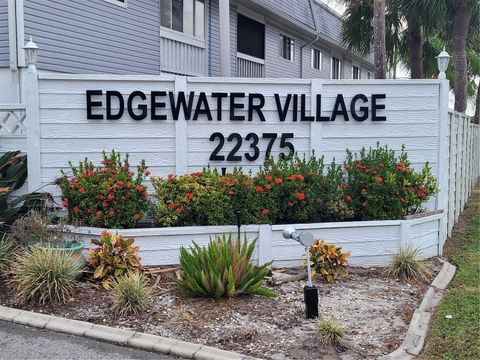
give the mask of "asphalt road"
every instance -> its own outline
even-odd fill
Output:
[[[129,359],[142,360],[172,360],[177,358],[115,345],[86,338],[73,336],[39,329],[16,324],[8,322],[0,321],[0,360],[115,360],[125,360]]]

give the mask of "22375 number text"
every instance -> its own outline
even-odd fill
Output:
[[[242,136],[238,133],[231,133],[225,140],[225,136],[221,132],[216,132],[211,135],[209,140],[214,143],[218,138],[218,144],[212,153],[209,160],[212,161],[222,161],[237,162],[242,160],[242,154],[237,154],[244,140],[248,142],[251,151],[243,153],[243,155],[247,161],[254,161],[258,159],[260,155],[260,147],[259,149],[260,137],[255,133],[248,133],[243,141]],[[294,154],[295,150],[294,145],[288,140],[294,138],[294,133],[282,133],[280,136],[280,141],[279,148],[284,148],[289,150],[289,152],[280,154],[283,156],[290,156]],[[265,159],[268,159],[270,155],[275,142],[280,135],[276,133],[262,133],[261,138],[268,141],[265,153]],[[232,149],[228,154],[225,160],[225,156],[219,154],[225,144],[225,141],[235,143]]]

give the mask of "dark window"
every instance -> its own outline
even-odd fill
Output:
[[[341,75],[341,69],[340,71],[341,63],[340,59],[333,57],[332,58],[332,69],[331,78],[334,79],[340,79]]]
[[[264,50],[265,46],[265,25],[259,22],[245,16],[238,14],[237,23],[237,51],[244,54],[263,59],[265,58]]]
[[[279,40],[279,55],[280,57],[290,61],[294,61],[294,39],[284,35],[280,35]]]
[[[161,14],[160,13],[161,26],[198,38],[202,39],[204,38],[205,18],[205,7],[204,0],[161,0],[160,4]]]
[[[320,51],[312,48],[311,51],[311,67],[315,69],[320,70],[322,69],[322,55]]]
[[[355,79],[360,79],[361,77],[361,72],[359,67],[355,66],[353,66],[352,74],[352,78]]]

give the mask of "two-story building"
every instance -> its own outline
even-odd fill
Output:
[[[341,20],[338,14],[317,0],[49,0],[0,0],[0,104],[20,100],[22,71],[25,66],[24,45],[30,35],[41,49],[37,66],[40,71],[74,73],[153,74],[169,73],[194,76],[255,77],[348,79],[369,78],[374,70],[371,58],[365,58],[345,49],[340,42]]]

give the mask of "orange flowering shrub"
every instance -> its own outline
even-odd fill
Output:
[[[271,203],[275,204],[274,223],[287,223],[312,222],[330,220],[328,211],[339,198],[339,187],[341,183],[342,175],[341,170],[333,163],[325,168],[323,157],[317,158],[314,154],[308,159],[295,157],[289,159],[267,160],[258,175],[258,179],[262,180],[272,186],[273,194]]]
[[[296,158],[292,159],[281,159],[277,162],[269,159],[256,176],[250,176],[238,170],[224,176],[219,175],[217,171],[208,168],[201,172],[181,176],[169,175],[167,179],[152,177],[152,183],[155,189],[156,204],[155,221],[160,226],[210,225],[231,225],[236,223],[236,212],[241,212],[243,224],[286,223],[326,220],[326,209],[331,207],[331,204],[339,199],[339,186],[342,178],[340,169],[333,164],[324,172],[323,158],[318,159],[313,155],[309,160]]]
[[[150,175],[144,161],[138,166],[135,172],[131,170],[128,160],[128,153],[123,161],[119,153],[113,151],[109,154],[103,153],[102,166],[96,166],[87,159],[74,167],[70,162],[72,177],[62,171],[62,176],[57,182],[62,191],[63,206],[67,208],[69,223],[77,225],[113,228],[133,228],[143,216],[148,207],[146,187],[142,183],[146,176]]]
[[[344,182],[342,186],[344,199],[352,209],[357,220],[377,220],[400,219],[406,215],[416,213],[422,210],[421,205],[438,192],[436,181],[427,162],[420,172],[414,170],[411,166],[404,148],[397,157],[394,151],[385,147],[378,146],[368,151],[362,149],[357,155],[347,150],[347,158],[343,166],[344,172]]]

